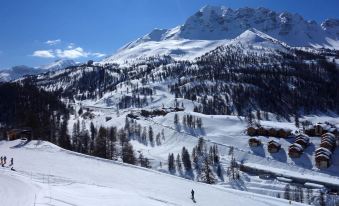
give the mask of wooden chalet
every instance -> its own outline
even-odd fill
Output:
[[[252,147],[257,147],[261,145],[261,141],[257,138],[256,137],[252,137],[247,141],[249,142],[249,146]]]
[[[275,153],[279,152],[280,148],[281,148],[281,144],[278,142],[274,140],[272,140],[268,142],[268,151],[271,153]]]
[[[293,144],[289,146],[288,155],[292,158],[299,158],[303,152],[303,147],[300,145],[296,143]]]
[[[324,134],[323,134],[321,138],[321,142],[320,146],[328,149],[332,151],[334,151],[336,147],[337,141],[337,140],[334,134],[330,133],[326,133]]]
[[[331,164],[331,157],[325,154],[322,153],[315,156],[315,158],[316,166],[321,169],[323,169],[328,168]]]
[[[325,139],[321,141],[320,147],[323,147],[328,149],[332,151],[334,151],[335,147],[335,142],[328,139]]]
[[[277,132],[277,136],[281,138],[286,138],[291,134],[291,130],[289,129],[280,128]]]
[[[277,134],[277,129],[275,128],[271,128],[269,129],[268,130],[268,135],[274,137],[276,137],[278,133]]]
[[[331,133],[337,136],[339,135],[338,132],[338,128],[334,125],[331,124],[327,122],[325,123],[318,123],[314,125],[311,125],[305,128],[305,133],[311,136],[321,136],[326,133]]]
[[[256,127],[251,126],[247,128],[247,134],[250,136],[269,136],[274,137],[287,138],[292,134],[292,130],[286,128],[282,128],[266,127],[262,126],[258,128]]]
[[[20,139],[24,138],[30,140],[32,139],[32,130],[30,129],[13,129],[7,132],[7,140],[10,141],[18,139]]]
[[[251,126],[252,127],[248,127],[247,130],[247,134],[250,136],[256,136],[257,134],[257,129],[256,128]]]
[[[296,136],[295,143],[296,143],[302,146],[304,150],[309,144],[309,140],[310,141],[308,136],[304,134],[300,134]]]
[[[263,136],[267,136],[268,134],[268,129],[263,127],[260,127],[257,131],[258,135]]]

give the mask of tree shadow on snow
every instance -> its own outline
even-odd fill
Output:
[[[312,155],[313,155],[313,154],[315,150],[315,145],[312,143],[310,143],[306,149],[305,148],[304,153],[306,153]]]
[[[250,148],[254,154],[260,156],[265,157],[265,150],[262,144],[256,147],[250,147]]]
[[[305,154],[303,154],[299,157],[301,158],[291,158],[292,161],[297,165],[307,169],[312,169],[313,165],[312,167],[312,161],[311,161],[309,156]]]
[[[20,143],[11,147],[11,149],[14,149],[23,147],[29,143],[30,141],[31,140],[28,140],[24,141],[20,141]]]

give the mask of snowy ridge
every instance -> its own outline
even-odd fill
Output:
[[[6,70],[0,70],[0,82],[3,81],[5,82],[14,80],[18,79],[27,75],[35,75],[43,73],[50,71],[55,71],[64,69],[68,67],[78,65],[72,60],[64,59],[66,60],[56,60],[56,61],[49,64],[40,66],[41,67],[34,68],[23,65],[19,66],[15,66],[10,69]]]
[[[109,63],[114,62],[122,64],[127,61],[155,56],[168,55],[176,59],[185,60],[190,60],[232,40],[235,42],[240,42],[251,45],[259,42],[248,41],[247,37],[244,33],[251,31],[264,38],[274,40],[274,42],[285,46],[298,47],[305,47],[339,49],[338,37],[339,33],[339,20],[335,19],[330,19],[325,21],[320,25],[313,21],[307,21],[300,15],[287,12],[280,13],[264,8],[242,8],[235,10],[221,6],[205,6],[196,13],[187,19],[183,25],[175,27],[171,29],[156,29],[135,41],[131,42],[124,46],[111,56],[103,60],[102,63]],[[272,44],[263,44],[262,46],[272,47]]]

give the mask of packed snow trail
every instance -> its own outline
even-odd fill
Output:
[[[19,141],[7,142],[0,142],[0,151],[10,157],[14,157],[17,173],[7,169],[1,177],[1,183],[4,182],[5,188],[11,189],[2,189],[0,195],[0,199],[7,198],[5,206],[18,206],[33,205],[34,198],[33,193],[37,193],[37,205],[50,205],[59,206],[70,205],[74,206],[111,205],[193,205],[248,205],[252,204],[258,206],[275,206],[286,205],[289,203],[282,199],[273,198],[235,190],[222,188],[222,186],[213,186],[184,179],[152,170],[124,164],[67,151],[47,142],[41,142],[33,141],[23,147],[18,148],[12,147],[20,143]],[[195,204],[190,198],[190,190],[195,189]],[[24,179],[31,181],[31,183],[26,183]],[[38,187],[43,188],[38,191]]]
[[[4,169],[0,169],[0,205],[7,206],[17,206],[34,205],[35,197],[35,196],[38,191],[37,187],[36,187],[30,182],[18,176],[10,174],[5,174]]]

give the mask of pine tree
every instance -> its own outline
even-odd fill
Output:
[[[175,165],[174,154],[172,153],[173,154],[169,154],[168,159],[168,169],[170,173],[175,173]]]
[[[188,151],[184,146],[182,149],[182,161],[186,172],[191,172],[192,170],[192,165],[189,152]]]
[[[107,158],[107,150],[106,145],[107,135],[107,131],[104,127],[100,127],[98,133],[97,137],[95,139],[95,144],[94,153],[92,153],[96,156],[103,158]]]
[[[214,175],[211,169],[210,168],[208,159],[207,156],[204,160],[202,169],[200,175],[200,181],[204,182],[208,184],[214,184],[216,180],[215,179]]]
[[[122,151],[122,159],[124,163],[133,164],[137,163],[136,162],[136,160],[134,152],[132,145],[128,142],[126,142],[123,144]]]
[[[179,117],[177,113],[175,113],[174,118],[174,123],[176,126],[179,122]]]
[[[160,146],[161,144],[160,134],[159,132],[156,136],[156,142],[157,146]]]
[[[148,134],[150,143],[153,147],[154,145],[154,135],[153,137],[154,133],[153,135],[153,130],[151,126],[149,126]]]
[[[67,123],[68,123],[67,119],[64,119],[62,123],[61,124],[60,137],[58,141],[60,146],[65,149],[71,150],[72,149],[69,135],[68,134],[67,127]]]
[[[182,171],[182,167],[180,154],[177,154],[176,162],[177,168],[177,169],[179,172],[180,174]]]
[[[319,198],[319,205],[322,206],[326,206],[326,202],[324,192],[322,191],[320,191]]]
[[[220,179],[223,179],[222,168],[220,164],[218,164],[217,169],[217,174]]]
[[[284,199],[291,200],[291,196],[290,193],[291,191],[290,186],[288,183],[285,187],[284,192]]]

